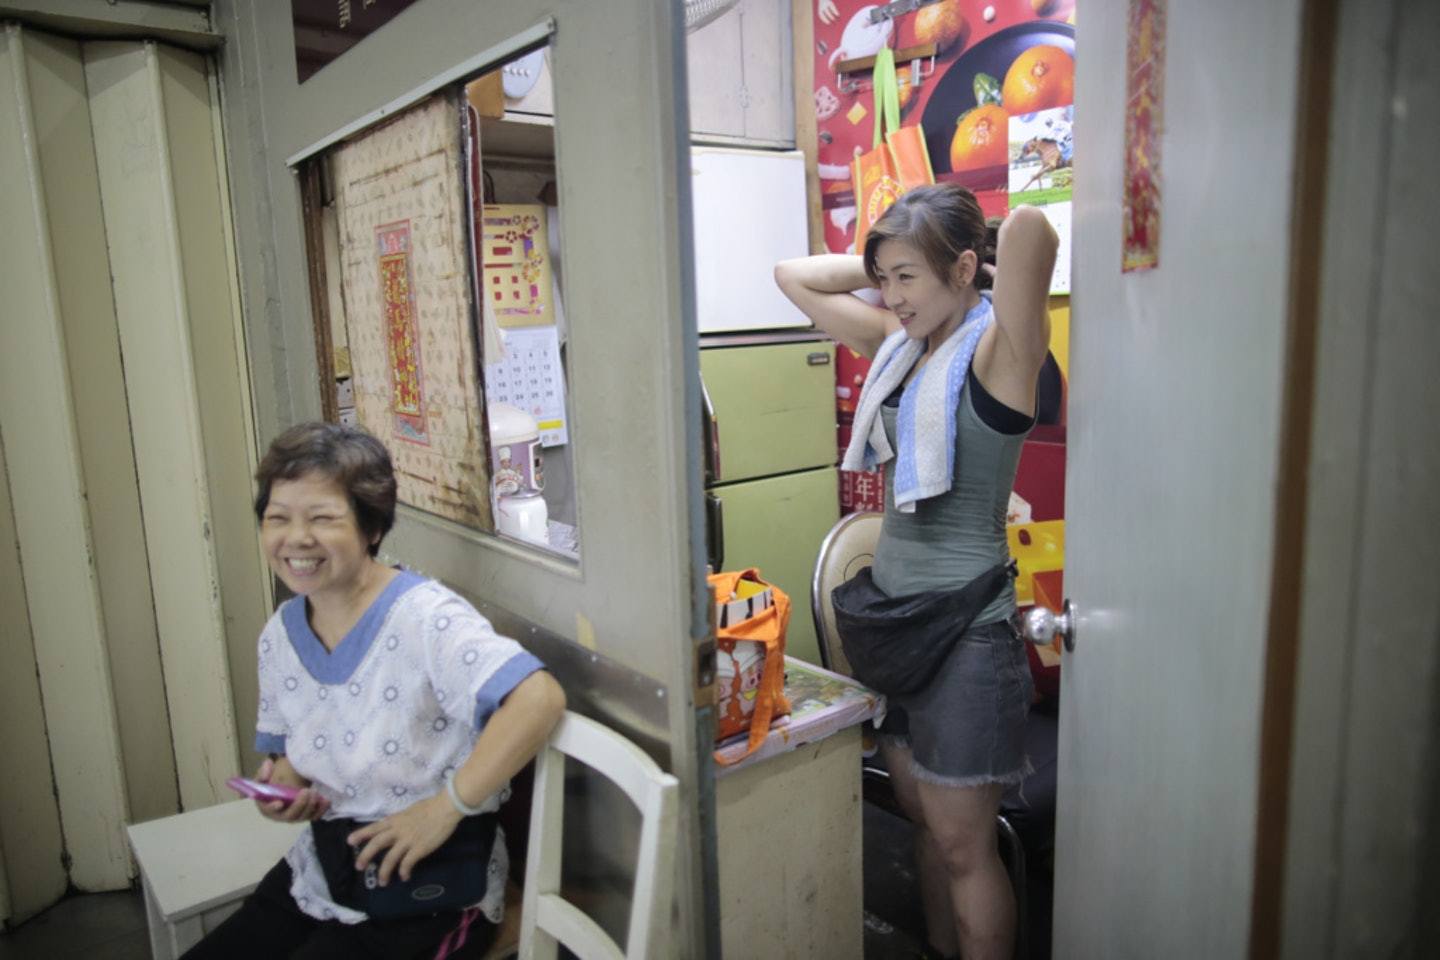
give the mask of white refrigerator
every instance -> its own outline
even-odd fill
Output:
[[[701,147],[692,147],[691,172],[698,332],[706,334],[803,328],[811,324],[784,296],[773,282],[773,266],[781,259],[805,256],[809,252],[804,157],[801,152]]]

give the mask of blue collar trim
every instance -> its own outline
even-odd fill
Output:
[[[305,598],[299,595],[282,604],[282,620],[292,647],[307,670],[316,681],[329,684],[343,683],[351,677],[370,649],[386,617],[398,599],[412,588],[425,582],[425,578],[403,568],[373,602],[333,651],[328,651],[308,623]]]

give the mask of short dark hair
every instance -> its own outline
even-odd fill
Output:
[[[254,506],[257,521],[263,520],[274,482],[295,480],[311,473],[319,473],[337,482],[345,491],[371,556],[378,554],[380,542],[393,526],[397,494],[396,482],[391,458],[386,448],[377,438],[360,428],[324,422],[309,422],[293,426],[274,439],[256,472],[257,492]]]
[[[978,289],[987,289],[991,286],[989,274],[977,268],[984,263],[994,264],[998,221],[987,221],[973,193],[953,182],[913,188],[900,196],[867,232],[863,252],[863,265],[868,278],[877,285],[876,259],[880,245],[887,240],[897,240],[912,246],[922,253],[931,269],[948,284],[951,268],[965,250],[973,250],[978,258],[974,284]]]

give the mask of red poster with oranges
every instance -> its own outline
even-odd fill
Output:
[[[895,51],[902,126],[922,128],[936,181],[959,182],[975,193],[988,217],[1007,214],[1007,173],[1009,161],[1008,130],[1009,118],[1074,103],[1074,0],[1040,0],[992,4],[969,0],[937,0],[896,16],[888,16],[884,5],[848,0],[816,0],[814,93],[818,142],[817,157],[825,218],[826,249],[852,253],[856,211],[849,166],[856,155],[871,149],[874,119],[871,77],[867,68],[853,66],[887,47]],[[926,52],[912,58],[903,55],[918,48]]]

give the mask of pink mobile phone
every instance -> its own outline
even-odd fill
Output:
[[[300,789],[279,784],[266,783],[243,777],[233,777],[226,781],[227,785],[242,795],[264,802],[280,800],[288,804],[298,796]]]

